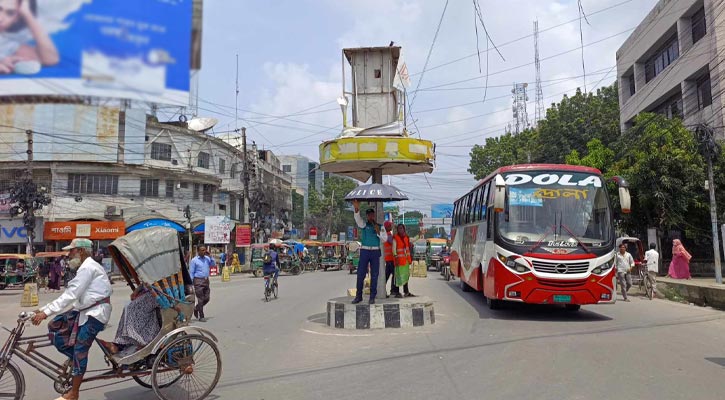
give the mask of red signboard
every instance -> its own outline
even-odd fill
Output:
[[[236,247],[242,247],[251,245],[251,225],[236,225]]]
[[[317,239],[317,228],[315,227],[311,227],[309,231],[309,237],[312,241],[313,240]]]

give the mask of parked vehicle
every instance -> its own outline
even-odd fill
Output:
[[[32,256],[26,254],[0,254],[0,290],[8,288],[23,288],[25,283],[30,283],[35,282],[37,271],[37,264]]]
[[[330,270],[340,270],[345,262],[346,253],[345,242],[327,242],[322,244],[322,251],[320,263],[320,267],[325,271]]]
[[[361,243],[356,241],[352,241],[347,243],[347,264],[350,275],[356,273],[357,267],[359,263],[360,255]]]

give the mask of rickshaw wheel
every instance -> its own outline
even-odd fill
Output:
[[[173,400],[182,398],[199,400],[204,398],[211,393],[220,379],[222,367],[219,351],[215,343],[210,339],[202,335],[195,334],[178,336],[162,348],[155,360],[152,369],[151,380],[154,392],[162,400]]]
[[[25,381],[22,373],[17,366],[10,362],[8,362],[5,370],[2,374],[2,378],[0,378],[0,392],[4,393],[8,396],[7,398],[18,400],[23,398],[25,393]]]
[[[263,274],[263,272],[261,268],[256,268],[253,273],[255,277],[261,277]]]
[[[149,375],[135,376],[131,377],[136,383],[145,388],[149,389],[153,389],[152,380],[152,374],[147,374]],[[175,383],[180,379],[182,375],[180,373],[179,376],[175,379],[166,384],[163,385],[163,387],[167,387]]]
[[[53,386],[56,393],[60,394],[64,394],[71,389],[71,385],[69,381],[67,381],[62,383],[56,382],[55,381]]]

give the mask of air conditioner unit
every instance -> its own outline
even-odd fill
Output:
[[[171,160],[172,164],[173,165],[178,165],[178,160],[174,159]]]
[[[122,209],[121,209],[116,206],[107,206],[105,212],[105,217],[108,218],[115,217],[119,217],[123,216],[123,212]]]

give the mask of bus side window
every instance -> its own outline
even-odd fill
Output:
[[[487,203],[488,191],[491,183],[487,183],[481,187],[481,195],[479,199],[478,205],[479,213],[479,220],[486,220],[487,211]]]
[[[487,186],[488,190],[487,191],[487,204],[486,202],[487,210],[487,238],[493,238],[494,232],[493,233],[494,219],[496,218],[496,214],[493,211],[493,207],[494,203],[493,199],[495,190],[491,189],[493,183],[488,181]]]

